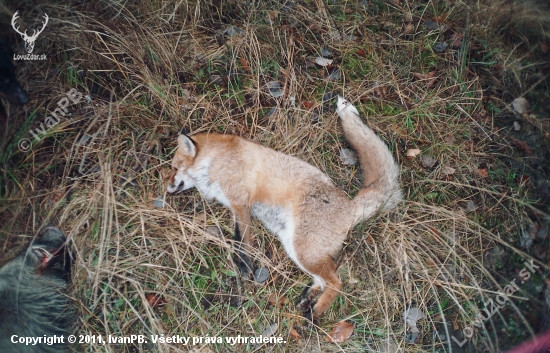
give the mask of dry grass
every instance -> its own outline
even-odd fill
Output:
[[[485,302],[513,278],[497,264],[504,259],[494,253],[505,252],[516,267],[532,257],[516,248],[518,232],[535,208],[498,157],[514,153],[493,124],[493,113],[484,109],[483,79],[462,62],[455,48],[437,54],[432,47],[442,33],[425,28],[425,20],[446,12],[456,28],[465,28],[475,46],[475,30],[480,31],[464,5],[427,1],[370,2],[367,7],[357,3],[261,4],[229,2],[219,6],[190,2],[103,2],[99,5],[66,2],[41,6],[51,20],[37,42],[35,53],[47,53],[48,61],[25,62],[21,69],[33,101],[23,108],[11,108],[2,164],[3,198],[0,209],[8,244],[18,242],[16,235],[32,233],[50,221],[66,231],[74,249],[75,265],[72,296],[80,311],[77,334],[102,335],[158,334],[197,337],[257,336],[274,322],[286,345],[200,344],[193,347],[148,344],[84,345],[76,351],[134,352],[139,351],[178,352],[334,352],[383,351],[389,340],[406,352],[451,352],[449,337],[471,323]],[[172,198],[164,194],[177,132],[181,129],[235,133],[310,162],[328,174],[344,190],[353,194],[360,185],[360,170],[343,164],[338,155],[344,144],[332,102],[322,98],[329,94],[342,94],[355,103],[366,120],[391,147],[402,168],[402,184],[407,200],[397,211],[362,224],[352,232],[341,256],[340,273],[345,283],[344,292],[316,330],[305,328],[293,303],[309,279],[288,260],[279,242],[255,222],[254,258],[271,272],[266,284],[245,283],[238,287],[233,258],[231,212],[215,204],[207,204],[195,190]],[[529,296],[528,291],[519,293],[470,340],[470,351],[494,351],[527,335],[531,330],[519,297]],[[72,107],[72,121],[64,119],[27,153],[18,152],[17,143],[42,121],[71,87],[92,98]],[[429,318],[419,321],[420,335],[415,344],[405,344],[404,310],[412,305],[421,309]],[[331,51],[342,77],[336,81],[326,79],[325,69],[308,67],[307,61],[321,54],[322,46]],[[342,319],[354,323],[355,333],[346,343],[326,343],[325,335]],[[439,162],[432,168],[426,168],[416,159],[404,157],[407,149],[418,148]],[[17,9],[27,18],[38,13],[32,3],[2,8],[6,17]],[[264,85],[273,79],[282,82],[283,98],[272,98]],[[151,294],[164,297],[166,303],[158,308],[147,304]],[[279,308],[267,303],[273,293],[289,302]],[[480,176],[479,167],[490,164],[490,179]],[[154,199],[166,197],[165,208],[154,207]],[[413,79],[413,73],[428,75],[433,71],[436,78]],[[467,201],[474,201],[478,208],[466,214]],[[291,337],[292,328],[301,329],[302,339]],[[450,177],[443,172],[448,165],[456,170]],[[238,34],[223,32],[235,25]]]

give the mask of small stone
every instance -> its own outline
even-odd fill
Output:
[[[254,278],[256,282],[261,283],[265,282],[268,279],[269,275],[269,271],[267,268],[263,267],[255,270],[254,274]]]
[[[325,46],[321,48],[321,53],[322,57],[331,57],[332,55],[332,53],[328,47]]]
[[[227,28],[223,33],[229,36],[239,35],[243,33],[243,31],[237,27],[232,26],[232,27]]]
[[[163,208],[168,204],[166,204],[164,196],[160,196],[156,198],[153,203],[154,203],[154,207],[159,208]]]
[[[276,81],[271,81],[265,84],[269,90],[269,92],[273,97],[277,98],[283,96],[283,89],[282,91],[280,82]]]
[[[443,52],[448,46],[448,44],[444,42],[436,42],[434,45],[434,50],[437,52]]]
[[[466,205],[466,212],[471,213],[469,212],[474,212],[478,207],[473,200],[469,200]]]

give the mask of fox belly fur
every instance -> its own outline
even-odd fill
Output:
[[[379,210],[394,207],[402,198],[399,182],[399,169],[387,147],[372,130],[363,123],[356,108],[343,98],[339,97],[337,107],[345,137],[358,154],[364,179],[362,188],[354,199],[350,200],[328,177],[315,167],[299,159],[273,150],[246,139],[232,135],[200,133],[190,137],[182,133],[178,138],[178,147],[172,162],[175,173],[166,191],[174,194],[195,186],[208,201],[216,200],[232,210],[235,218],[235,238],[238,244],[236,260],[243,276],[249,277],[252,272],[252,264],[244,249],[250,244],[250,221],[252,216],[260,220],[269,231],[277,235],[289,257],[305,272],[313,276],[313,282],[303,293],[299,305],[306,315],[316,321],[333,302],[342,288],[342,283],[337,274],[335,261],[348,233],[357,223],[370,217]],[[320,295],[313,304],[314,298],[320,291]]]

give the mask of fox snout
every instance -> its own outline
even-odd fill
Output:
[[[167,188],[168,193],[179,193],[184,190],[184,181],[177,178],[177,174],[178,172],[176,169],[170,179],[170,183]]]

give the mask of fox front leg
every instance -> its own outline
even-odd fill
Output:
[[[242,277],[249,279],[252,277],[254,270],[249,257],[245,250],[250,244],[250,220],[251,222],[250,210],[245,207],[233,207],[235,218],[235,232],[234,237],[236,245],[236,254],[235,261],[239,268]]]

